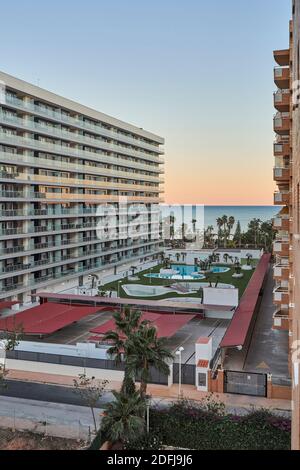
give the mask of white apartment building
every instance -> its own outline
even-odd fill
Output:
[[[89,274],[97,274],[108,268],[115,269],[126,262],[141,262],[156,258],[161,250],[157,229],[158,205],[162,201],[163,148],[164,139],[149,132],[106,115],[1,72],[0,74],[0,300],[17,300],[21,303],[31,300],[35,293],[44,289],[61,290],[61,285],[83,285],[87,280]],[[115,212],[116,227],[112,236],[110,231],[99,230],[99,225],[112,220],[111,216],[105,218],[103,208],[108,203]],[[100,237],[104,232],[107,238]]]

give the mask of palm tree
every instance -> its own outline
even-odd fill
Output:
[[[121,364],[124,358],[125,362],[125,368],[122,389],[123,393],[128,394],[135,390],[134,379],[134,375],[129,367],[128,368],[127,360],[130,355],[130,343],[128,340],[132,334],[133,336],[139,328],[149,322],[141,320],[142,313],[140,311],[131,309],[129,307],[125,307],[124,311],[119,311],[114,313],[113,317],[115,324],[115,330],[108,331],[104,336],[104,341],[108,341],[111,345],[107,351],[108,356],[114,359],[117,364]]]
[[[220,247],[220,244],[222,236],[223,219],[219,217],[220,218],[217,218],[218,234],[218,247]]]
[[[102,420],[102,429],[110,440],[113,442],[120,442],[124,444],[126,440],[133,439],[137,436],[145,432],[145,411],[146,407],[145,400],[142,400],[138,392],[133,392],[130,396],[121,392],[113,391],[114,400],[111,402],[104,405],[105,410],[103,419]]]
[[[228,263],[229,254],[225,253],[224,252],[223,258],[226,264]]]
[[[231,231],[235,223],[235,218],[232,216],[230,216],[227,223],[227,228],[228,230],[227,235],[228,233],[228,238],[230,237]]]
[[[224,228],[223,232],[224,236],[224,248],[226,248],[227,244],[228,233],[227,230],[228,219],[227,215],[223,215],[221,219],[222,219]]]
[[[156,327],[150,324],[144,325],[132,336],[128,340],[131,353],[127,358],[129,370],[134,374],[140,374],[141,381],[140,386],[140,393],[141,397],[145,397],[148,383],[151,377],[150,371],[150,367],[152,367],[164,374],[169,375],[170,369],[166,361],[173,358],[173,356],[166,346],[167,338],[158,338]]]
[[[175,254],[177,261],[178,263],[180,259],[180,253],[176,253],[176,256]]]

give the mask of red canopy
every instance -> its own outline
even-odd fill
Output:
[[[268,269],[271,255],[269,254],[264,254],[260,260],[257,267],[250,280],[248,285],[234,314],[230,324],[220,345],[221,348],[230,347],[243,346],[246,340],[251,323],[254,314],[260,291]]]
[[[50,334],[79,320],[84,317],[95,313],[100,310],[99,307],[73,306],[57,303],[47,303],[23,311],[11,316],[4,318],[0,320],[0,330],[12,332],[21,328],[24,334]]]
[[[188,314],[189,315],[162,314],[151,312],[144,312],[140,320],[148,320],[152,322],[156,326],[157,330],[158,337],[171,337],[175,335],[175,333],[196,316]],[[114,319],[108,321],[101,325],[90,330],[91,333],[95,333],[98,335],[103,335],[112,329],[113,332],[116,328]],[[94,335],[91,340],[97,340]]]

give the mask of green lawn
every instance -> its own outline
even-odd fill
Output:
[[[163,266],[159,265],[149,270],[149,269],[134,274],[139,280],[134,281],[127,278],[121,279],[119,289],[120,297],[125,298],[135,298],[126,294],[122,287],[123,284],[137,284],[159,286],[168,286],[182,282],[185,283],[188,281],[180,281],[165,279],[148,278],[143,275],[149,273],[158,273]],[[210,277],[213,287],[217,280],[221,283],[233,284],[235,287],[239,289],[239,297],[241,297],[254,271],[243,271],[244,277],[240,279],[232,278],[232,274],[236,271],[232,267],[228,272],[220,274],[212,274]],[[171,292],[160,296],[142,297],[138,297],[139,299],[150,300],[158,300],[176,297],[183,297],[188,295],[188,297],[202,298],[202,293],[200,292],[193,294],[186,294],[180,295],[175,292]],[[103,290],[118,290],[118,281],[114,281],[103,286]],[[218,266],[224,266],[229,267],[229,266],[218,262]],[[189,281],[189,283],[202,281],[196,280],[194,281]],[[246,264],[246,260],[243,260],[242,264]],[[254,260],[253,265],[257,264]],[[202,282],[206,282],[204,278]]]

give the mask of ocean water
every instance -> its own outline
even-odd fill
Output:
[[[259,219],[264,222],[269,221],[280,211],[280,206],[204,206],[204,219],[205,227],[213,225],[215,229],[217,228],[216,219],[225,215],[234,217],[236,222],[235,225],[236,226],[237,221],[240,221],[242,231],[247,230],[248,223],[255,218]]]

